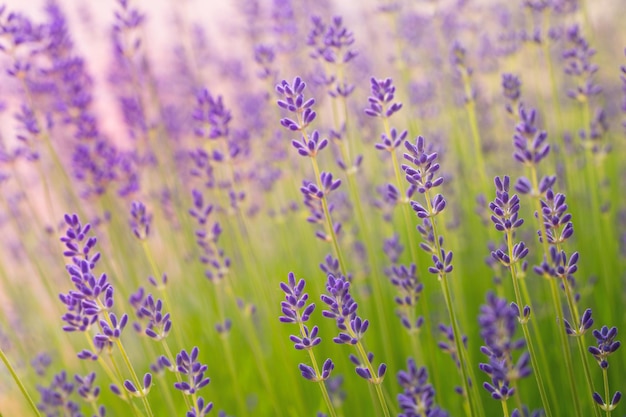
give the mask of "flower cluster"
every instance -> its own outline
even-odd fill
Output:
[[[296,120],[288,118],[283,118],[280,122],[282,126],[292,131],[303,131],[316,117],[316,113],[312,108],[316,100],[312,98],[305,100],[303,92],[306,87],[306,83],[299,77],[296,77],[291,85],[284,79],[276,88],[276,92],[280,95],[281,99],[277,101],[279,107],[295,114]]]
[[[75,374],[74,381],[68,380],[68,376],[66,371],[62,371],[55,375],[50,385],[46,387],[42,386],[38,386],[38,390],[41,396],[41,401],[38,405],[39,410],[47,416],[65,415],[78,417],[82,416],[80,404],[72,399],[73,393],[77,393],[85,403],[93,403],[93,409],[98,413],[93,417],[104,417],[106,413],[104,405],[99,406],[95,405],[99,398],[100,392],[100,388],[94,385],[96,374],[92,372],[84,377]]]
[[[402,164],[402,169],[405,173],[406,180],[415,187],[417,191],[425,196],[426,207],[413,199],[410,203],[412,208],[418,217],[422,219],[422,225],[418,226],[418,230],[424,238],[424,242],[420,245],[424,250],[432,255],[433,266],[429,267],[429,272],[438,275],[450,273],[453,269],[452,262],[453,252],[443,249],[443,236],[435,237],[434,228],[434,218],[446,208],[446,201],[442,194],[437,194],[432,198],[430,194],[431,190],[442,185],[444,180],[438,173],[440,166],[437,160],[438,154],[434,152],[427,152],[425,145],[425,140],[422,136],[418,136],[414,144],[407,141],[405,145],[407,151],[404,155],[404,159],[409,161],[411,165]]]
[[[370,81],[372,96],[368,97],[369,107],[365,109],[365,114],[372,117],[379,117],[386,119],[390,117],[402,108],[402,103],[398,102],[394,102],[395,92],[395,87],[391,78],[383,79],[378,80],[372,77]]]
[[[521,96],[521,93],[520,89],[521,85],[521,81],[519,77],[513,74],[507,73],[502,74],[502,79],[501,83],[503,91],[503,95],[507,101],[505,108],[509,114],[513,114],[514,108]]]
[[[596,52],[582,35],[579,25],[573,25],[566,30],[566,39],[570,47],[562,53],[565,63],[564,73],[582,81],[575,88],[568,91],[568,96],[573,99],[583,102],[588,100],[591,97],[602,93],[602,88],[594,82],[594,75],[598,71],[599,67],[591,61]]]
[[[334,211],[334,204],[328,202],[328,195],[332,192],[338,189],[341,184],[341,180],[335,177],[329,172],[321,172],[319,182],[322,188],[320,188],[314,183],[305,180],[300,190],[304,199],[304,205],[308,208],[310,216],[306,219],[310,223],[317,224],[324,227],[326,217],[324,210],[324,204],[327,204],[329,214]],[[322,230],[317,230],[315,234],[320,240],[331,242],[333,238],[322,227]],[[341,222],[337,221],[332,224],[333,231],[335,235],[339,234],[342,226]]]
[[[622,344],[615,340],[617,333],[617,327],[608,328],[606,325],[601,328],[593,331],[593,335],[596,339],[598,345],[589,347],[588,350],[594,357],[599,365],[602,369],[604,374],[606,400],[598,392],[593,392],[593,399],[600,407],[608,413],[615,409],[621,399],[622,395],[621,391],[616,391],[609,401],[608,385],[606,373],[608,366],[608,357],[617,351]]]
[[[398,395],[398,401],[402,412],[398,417],[447,417],[448,413],[444,411],[435,404],[435,389],[428,381],[428,373],[425,367],[418,367],[413,359],[409,358],[407,361],[407,370],[398,371],[397,380],[404,391]]]
[[[515,340],[514,336],[518,315],[508,304],[505,299],[499,298],[490,292],[487,296],[487,303],[482,306],[478,321],[481,329],[481,336],[486,344],[481,347],[481,352],[488,357],[489,363],[480,363],[480,369],[491,378],[491,382],[486,382],[482,385],[491,395],[494,399],[504,401],[515,394],[512,385],[516,380],[526,377],[531,374],[530,357],[527,352],[523,353],[515,363],[513,356],[513,352],[522,348],[526,345],[523,339]]]
[[[130,225],[132,229],[134,235],[140,240],[145,240],[149,236],[150,232],[150,227],[152,219],[152,214],[148,213],[146,207],[142,202],[138,201],[133,201],[131,205],[131,212],[130,210],[131,218]]]
[[[281,302],[281,310],[283,314],[279,319],[282,323],[293,323],[298,325],[300,330],[299,335],[291,335],[290,339],[294,344],[295,349],[309,351],[311,358],[315,358],[309,350],[321,343],[321,338],[317,336],[319,330],[318,326],[313,326],[310,330],[306,323],[315,309],[315,303],[307,304],[309,296],[303,291],[306,284],[304,279],[296,280],[295,276],[291,271],[288,275],[288,283],[281,282],[280,286],[285,295],[285,301]],[[301,363],[299,368],[303,377],[311,381],[320,382],[324,381],[328,379],[334,367],[333,361],[329,358],[324,361],[321,371],[317,368],[316,362],[314,362],[314,367]]]
[[[382,383],[386,370],[386,366],[383,362],[379,366],[375,376],[373,374],[372,365],[373,355],[369,354],[363,358],[363,350],[361,340],[369,326],[369,321],[363,319],[357,315],[358,304],[352,297],[350,293],[350,282],[343,277],[337,277],[329,273],[326,286],[327,294],[321,295],[321,300],[327,305],[329,309],[322,312],[323,316],[335,320],[340,332],[333,340],[336,344],[342,344],[357,345],[361,357],[357,358],[353,356],[353,362],[357,365],[356,370],[358,375],[372,383],[377,384]]]
[[[224,106],[223,99],[220,95],[216,98],[211,95],[207,89],[203,89],[196,95],[197,105],[192,114],[192,118],[198,123],[195,129],[195,133],[198,138],[201,138],[214,140],[222,138],[227,138],[229,135],[229,124],[232,119],[231,112]]]
[[[204,194],[198,190],[192,190],[193,206],[188,213],[196,220],[198,227],[195,232],[196,242],[201,251],[199,258],[200,262],[205,266],[205,275],[208,280],[215,282],[219,282],[228,274],[231,262],[222,249],[217,246],[222,230],[220,223],[216,221],[211,225],[209,223],[209,217],[214,209],[214,205],[205,202]]]

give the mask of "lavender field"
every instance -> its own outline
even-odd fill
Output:
[[[45,0],[0,5],[0,417],[208,416],[345,417],[625,417],[626,349],[619,349],[626,324],[626,4],[621,0],[415,0],[347,2],[291,0],[169,1],[112,0],[93,2]]]

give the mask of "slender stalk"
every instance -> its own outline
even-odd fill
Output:
[[[176,362],[175,358],[172,353],[166,340],[167,339],[161,339],[161,343],[164,349],[167,358],[170,363],[175,364]],[[187,408],[190,409],[193,405],[189,403],[189,399],[188,396],[183,394],[183,397]],[[175,372],[175,375],[178,383],[182,383],[182,379],[179,372]],[[170,400],[171,402],[171,397]]]
[[[315,356],[311,348],[308,348],[307,351],[318,381],[317,381],[320,387],[321,392],[330,414],[331,414],[331,417],[337,417],[337,414],[335,410],[325,385],[325,381],[321,379],[321,375],[318,364],[316,360]],[[299,310],[297,312],[296,311],[297,316],[296,320],[299,326],[300,332],[303,338],[306,334]]]
[[[411,232],[413,230],[410,219],[410,208],[408,204],[408,200],[406,198],[398,160],[395,150],[391,150],[392,163],[397,187],[399,192],[402,197],[401,203],[402,207],[406,231]],[[415,245],[414,240],[410,238],[411,234],[412,233],[408,233],[409,238],[408,238],[411,255],[411,258],[416,265],[417,251]],[[391,138],[391,131],[387,116],[383,120],[384,130],[387,137]]]
[[[345,275],[347,270],[345,262],[341,251],[339,246],[338,241],[333,225],[329,210],[327,201],[325,195],[321,200],[322,206],[324,213],[326,221],[326,228],[331,237],[331,241],[340,266],[341,271]],[[317,161],[315,157],[311,157],[313,167],[318,188],[322,190],[323,188],[321,184],[320,174],[320,170]],[[308,143],[308,138],[306,138],[306,139]]]
[[[381,387],[382,379],[378,378],[376,373],[371,364],[362,343],[356,336],[353,331],[351,327],[347,326],[347,332],[352,338],[358,340],[355,346],[360,357],[361,363],[366,366],[368,370],[374,379],[371,383],[374,387],[379,401],[385,417],[391,417],[388,406],[386,402],[384,394]]]
[[[565,358],[569,384],[576,410],[577,416],[581,416],[582,410],[581,410],[575,382],[572,359],[562,318],[562,307],[556,284],[550,276],[544,276],[550,282],[553,305],[559,336],[559,340],[561,344],[562,350]],[[545,224],[540,216],[542,212],[540,199],[541,195],[539,191],[538,176],[536,167],[533,163],[530,167],[530,178],[533,189],[531,193],[537,215],[537,220],[540,229],[543,252],[545,259],[549,259],[550,255],[549,246],[547,239],[547,233]],[[551,394],[553,394],[552,381],[548,378],[548,382]],[[536,334],[540,335],[536,328],[533,328]]]
[[[487,185],[485,166],[477,117],[476,112],[476,103],[473,97],[469,74],[466,68],[460,68],[463,82],[466,99],[466,109],[471,132],[475,155],[476,157],[476,165],[478,168],[481,184],[480,190],[482,191]]]
[[[536,381],[544,409],[547,417],[551,417],[552,413],[545,389],[544,384],[539,365],[530,334],[527,327],[528,323],[526,320],[520,320],[520,322],[526,343],[528,347],[533,368]],[[506,238],[509,258],[511,261],[509,265],[512,280],[517,304],[518,304],[519,308],[523,308],[523,304],[515,265],[512,261],[514,259],[512,239],[512,231],[507,229]]]
[[[503,412],[503,416],[505,417],[509,417],[509,413],[507,404],[506,400],[502,400],[501,403]]]
[[[603,368],[603,377],[605,393],[605,403],[606,407],[605,409],[606,413],[606,417],[610,417],[611,412],[612,408],[610,400],[609,384],[608,377],[608,372],[607,368]]]
[[[595,392],[595,390],[585,351],[584,341],[581,335],[576,335],[576,339],[583,368],[587,385],[589,392]],[[563,279],[562,284],[565,290],[566,298],[572,319],[575,324],[579,323],[580,319],[578,309],[574,299],[571,288],[567,279]],[[591,406],[595,416],[600,417],[600,413],[593,403],[593,400],[589,396]],[[557,249],[560,253],[560,245],[557,244]]]
[[[120,339],[116,338],[114,343],[116,344],[124,362],[131,375],[133,382],[138,389],[143,386],[138,377],[131,363],[128,355]],[[149,403],[145,395],[140,395],[145,408],[146,412],[150,417],[155,417],[152,411]],[[108,314],[103,314],[103,315],[108,324],[112,329],[114,327]],[[96,299],[98,306],[101,310],[106,312],[106,309],[99,299]]]
[[[0,359],[4,364],[8,370],[12,377],[14,381],[26,399],[33,412],[34,415],[41,417],[41,415],[36,405],[23,384],[21,380],[10,363],[7,357],[4,352],[0,347]]]
[[[450,287],[446,272],[441,272],[438,277],[441,285],[453,332],[456,349],[459,356],[461,374],[463,381],[463,385],[466,395],[467,402],[468,402],[471,416],[484,416],[484,408],[475,384],[470,384],[470,379],[474,381],[473,373],[469,364],[464,347],[462,343],[462,337],[453,305]],[[435,247],[437,254],[441,254],[441,246],[435,218],[431,218]],[[432,214],[432,207],[430,194],[427,190],[424,194],[427,206],[428,212]]]

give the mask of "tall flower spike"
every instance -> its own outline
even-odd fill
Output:
[[[176,357],[176,364],[175,371],[187,377],[187,381],[175,382],[174,387],[187,395],[193,395],[210,382],[210,378],[203,376],[209,367],[198,362],[199,347],[194,347],[189,354],[184,348]]]
[[[302,363],[298,365],[302,376],[310,381],[323,383],[330,375],[334,368],[334,364],[330,358],[326,359],[321,370],[318,369],[316,360],[312,348],[320,344],[322,339],[318,335],[319,330],[316,325],[311,329],[305,324],[309,319],[315,308],[315,303],[307,304],[308,298],[308,294],[303,291],[306,284],[304,279],[297,280],[293,272],[289,272],[287,283],[281,282],[280,286],[285,295],[285,301],[281,302],[281,310],[283,315],[278,318],[282,323],[293,323],[298,324],[299,330],[299,335],[290,335],[290,339],[294,344],[295,350],[307,350],[313,366]],[[325,386],[320,386],[326,399]],[[329,408],[332,408],[332,404],[327,404]]]
[[[528,166],[537,164],[549,154],[550,149],[550,145],[546,143],[547,136],[547,132],[539,130],[535,125],[536,112],[535,109],[526,110],[521,103],[518,109],[518,115],[520,122],[516,125],[513,140],[515,150],[513,155],[516,160],[521,163]]]
[[[316,114],[312,107],[316,101],[312,98],[305,100],[303,92],[307,84],[299,77],[296,77],[291,85],[285,80],[276,86],[276,91],[282,99],[277,101],[278,106],[296,115],[296,120],[288,118],[284,118],[280,121],[282,126],[292,131],[302,131],[316,118]]]
[[[229,136],[229,124],[232,119],[231,113],[224,104],[222,96],[213,97],[206,88],[198,93],[196,97],[197,105],[192,114],[193,119],[198,123],[195,129],[196,136],[200,138],[214,139],[225,138]]]
[[[496,188],[496,198],[489,206],[493,214],[491,219],[495,226],[496,230],[503,232],[515,230],[523,224],[523,219],[519,218],[519,212],[520,204],[518,196],[509,194],[510,180],[508,176],[504,176],[503,178],[497,177],[494,180]]]
[[[378,80],[372,77],[370,81],[371,85],[371,91],[372,95],[368,98],[369,107],[365,109],[365,113],[370,116],[375,117],[388,118],[398,111],[402,108],[402,103],[398,102],[394,102],[395,87],[391,78],[383,79]]]
[[[152,219],[152,215],[148,213],[146,207],[142,202],[138,201],[133,201],[131,205],[131,218],[130,225],[132,229],[134,234],[137,238],[141,240],[145,240],[149,236],[150,232],[150,227]]]
[[[594,330],[592,334],[596,338],[597,346],[591,346],[588,350],[595,358],[601,368],[605,369],[609,366],[607,358],[616,351],[621,345],[620,341],[615,341],[615,337],[617,336],[617,328],[615,327],[608,328],[607,326],[604,326],[600,329]]]
[[[433,386],[428,383],[428,373],[425,366],[418,368],[413,358],[407,359],[407,370],[398,371],[397,378],[399,385],[403,388],[403,392],[398,395],[398,402],[402,412],[398,417],[419,417],[423,416],[434,417],[447,417],[448,414],[435,405],[435,391]]]
[[[321,300],[330,308],[322,312],[323,316],[335,320],[340,332],[333,340],[336,344],[344,344],[355,345],[360,356],[359,358],[352,356],[351,359],[357,365],[356,370],[357,374],[377,386],[381,384],[387,369],[385,364],[381,363],[377,371],[373,371],[372,361],[373,357],[371,353],[364,357],[364,350],[361,340],[363,336],[369,327],[369,321],[361,318],[357,314],[358,305],[349,292],[351,284],[343,277],[338,278],[329,273],[327,280],[326,288],[328,293],[321,295]],[[385,403],[381,404],[385,407]]]
[[[505,106],[506,110],[512,115],[514,110],[513,110],[519,99],[521,95],[520,89],[521,85],[521,81],[519,77],[513,74],[507,73],[502,74],[502,82],[503,96],[506,98],[507,102]]]

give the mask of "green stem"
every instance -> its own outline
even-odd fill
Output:
[[[30,406],[33,411],[34,415],[41,417],[41,415],[36,405],[27,391],[25,387],[12,366],[9,361],[3,350],[0,347],[0,358],[8,370],[12,377],[14,381],[18,386],[23,395],[26,399]]]
[[[453,305],[450,287],[446,272],[441,272],[438,277],[441,285],[453,332],[456,349],[459,357],[461,374],[463,381],[463,385],[469,406],[471,416],[479,415],[484,417],[484,411],[482,403],[475,384],[470,385],[469,380],[474,381],[473,374],[470,367],[462,341],[462,337]],[[431,221],[437,256],[441,256],[441,248],[437,224],[434,217],[431,217]],[[427,206],[428,212],[433,213],[430,194],[427,190],[424,194]]]
[[[331,237],[331,242],[338,260],[342,274],[346,275],[346,265],[341,251],[338,242],[338,240],[335,233],[326,198],[326,195],[321,200],[322,206],[324,213],[326,221],[326,228]],[[316,157],[311,157],[311,159],[315,175],[317,185],[320,190],[323,190],[320,177],[320,172]],[[305,133],[305,137],[308,143],[308,139]]]
[[[506,400],[502,400],[501,403],[503,412],[503,416],[505,417],[509,417],[509,413],[507,404]],[[521,408],[520,411],[521,413]]]
[[[612,407],[610,403],[610,393],[609,388],[608,373],[607,368],[603,368],[603,377],[605,393],[605,405],[606,417],[610,417]]]
[[[464,86],[464,90],[466,97],[466,109],[471,132],[475,155],[476,157],[476,165],[478,168],[481,184],[480,190],[482,191],[487,185],[485,166],[481,144],[481,140],[476,112],[476,103],[473,97],[469,74],[467,70],[463,68],[460,68]]]
[[[325,385],[325,381],[321,378],[322,374],[320,372],[318,364],[314,354],[313,353],[311,348],[308,348],[307,351],[314,370],[316,375],[317,381],[319,384],[321,392],[330,414],[331,414],[331,417],[337,417],[337,415]],[[307,333],[305,331],[301,316],[299,311],[297,311],[297,322],[299,326],[301,336],[305,337]]]
[[[527,320],[523,320],[519,319],[526,342],[528,347],[533,368],[536,381],[544,409],[547,417],[551,417],[552,415],[549,402],[546,393],[539,365],[530,334],[527,327]],[[509,266],[515,294],[516,302],[520,309],[524,309],[515,266],[513,262],[514,257],[512,239],[512,231],[507,229],[506,238],[510,262]]]

